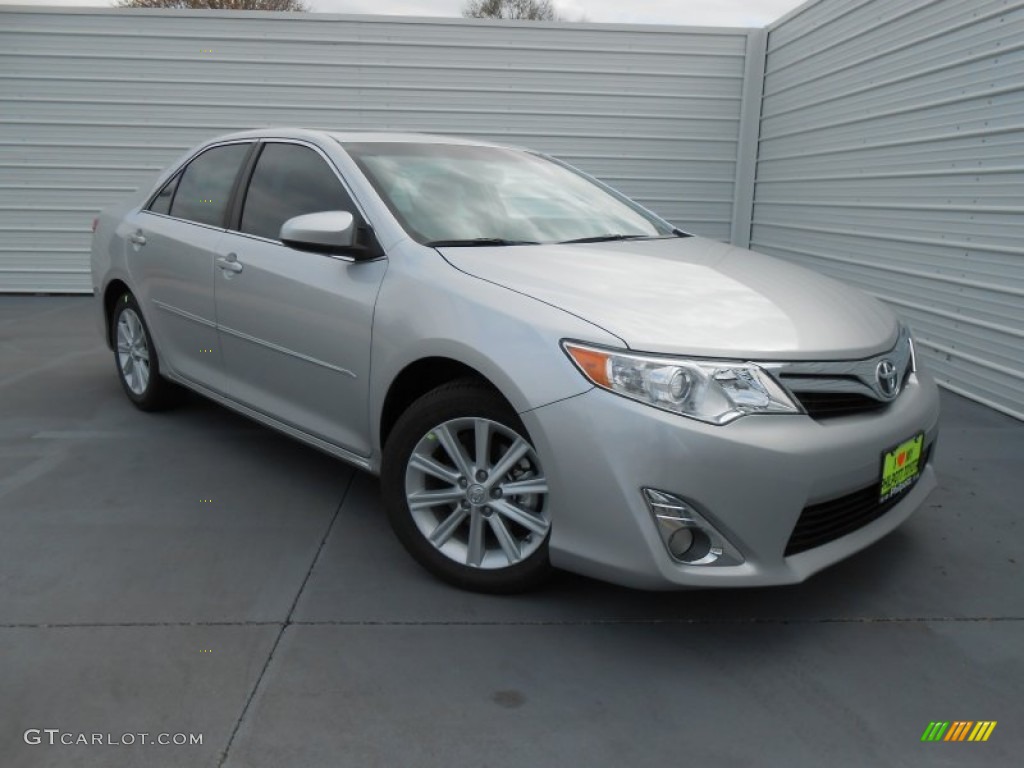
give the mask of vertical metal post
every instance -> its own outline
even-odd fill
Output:
[[[761,109],[764,81],[766,46],[768,31],[764,29],[752,29],[747,32],[744,78],[741,94],[741,107],[735,177],[730,242],[743,248],[749,246],[754,200],[754,190],[760,128]]]

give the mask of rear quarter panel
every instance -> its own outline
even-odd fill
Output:
[[[125,222],[125,217],[138,208],[137,202],[133,200],[105,210],[97,217],[97,223],[92,237],[90,263],[93,292],[94,310],[94,317],[97,327],[110,347],[110,343],[104,308],[104,296],[108,285],[115,280],[120,280],[132,288],[126,262],[126,238],[131,229]]]

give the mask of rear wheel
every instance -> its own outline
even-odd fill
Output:
[[[123,389],[135,406],[145,411],[161,410],[176,403],[178,391],[174,385],[161,377],[159,359],[140,309],[134,297],[127,292],[117,299],[111,321],[111,336],[114,342],[114,359]]]
[[[549,577],[548,542],[550,531],[547,482],[541,463],[518,416],[497,393],[475,380],[462,380],[441,386],[420,398],[399,418],[386,444],[382,473],[383,498],[393,529],[409,552],[433,574],[460,587],[482,592],[509,593],[533,589]]]

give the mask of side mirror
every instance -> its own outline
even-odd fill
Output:
[[[302,250],[348,255],[356,259],[365,259],[374,257],[370,249],[357,241],[357,229],[353,215],[346,211],[325,211],[297,216],[285,221],[281,228],[279,238],[284,244]]]

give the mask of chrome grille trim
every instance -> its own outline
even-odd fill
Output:
[[[901,327],[897,341],[889,351],[864,359],[844,361],[824,361],[772,363],[764,366],[798,401],[802,392],[821,393],[858,394],[883,403],[892,401],[901,393],[907,378],[914,370],[914,356],[909,332],[906,327]],[[897,376],[895,393],[888,397],[882,390],[877,376],[878,366],[885,360],[889,360],[895,365]]]

